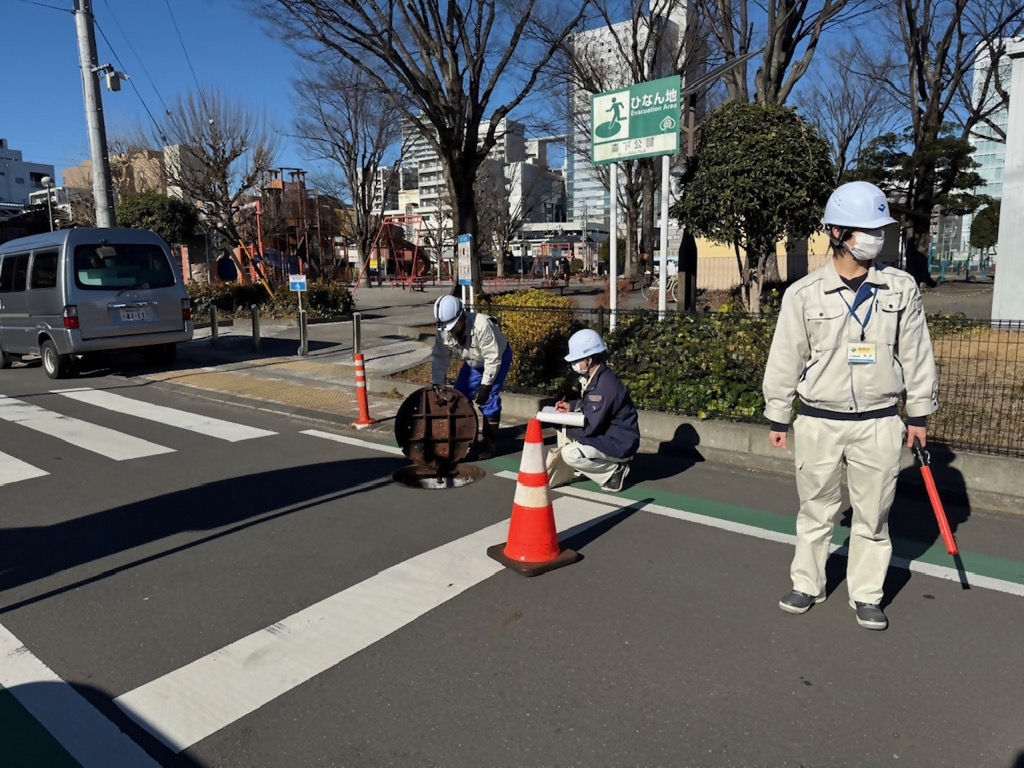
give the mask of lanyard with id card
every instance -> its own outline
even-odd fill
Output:
[[[862,322],[856,313],[855,307],[850,305],[841,293],[840,296],[846,305],[850,314],[861,328],[860,341],[847,343],[847,360],[850,365],[874,364],[876,360],[876,344],[866,342],[866,328],[871,318],[877,294],[877,286],[871,290],[868,302],[869,308]],[[855,303],[858,307],[861,302],[856,302],[862,291],[858,290]]]

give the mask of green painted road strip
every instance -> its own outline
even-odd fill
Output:
[[[644,511],[650,512],[780,543],[795,544],[795,515],[782,515],[684,496],[644,486],[631,486],[615,496],[599,491],[594,483],[586,481],[555,489],[552,493],[562,493],[604,504],[621,504],[621,500],[645,502]],[[1024,563],[982,554],[961,551],[960,555],[969,586],[990,589],[1024,597]],[[952,581],[960,581],[961,577],[943,545],[937,542],[921,553],[923,542],[894,539],[892,566]],[[848,530],[836,528],[830,550],[842,556],[847,556]],[[517,480],[517,472],[505,470],[495,473],[500,477]]]

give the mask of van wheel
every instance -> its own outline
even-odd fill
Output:
[[[40,345],[40,353],[44,370],[47,376],[52,379],[61,379],[71,377],[75,375],[73,355],[62,355],[58,353],[56,346],[52,340],[47,339]]]
[[[0,349],[0,369],[8,369],[12,366],[15,361],[14,357],[6,353],[4,350]]]
[[[160,366],[173,364],[176,358],[176,344],[165,344],[156,346],[143,348],[143,356],[146,364]]]

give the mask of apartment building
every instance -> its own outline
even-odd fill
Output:
[[[987,183],[976,192],[1001,200],[1006,156],[1006,144],[1003,138],[1007,129],[1009,112],[1007,106],[991,84],[991,59],[987,48],[983,48],[976,59],[972,75],[972,99],[976,104],[981,101],[986,84],[989,83],[985,106],[993,110],[990,119],[999,131],[985,124],[978,125],[968,140],[975,148],[972,158],[980,165],[975,170]],[[1000,59],[998,74],[999,83],[1005,91],[1010,92],[1012,62],[1007,55]],[[970,254],[970,233],[974,215],[964,215],[959,246],[964,254]],[[1009,45],[1015,38],[1006,38],[1002,41]]]
[[[11,149],[6,138],[0,138],[0,203],[11,203],[21,205],[29,205],[31,193],[45,189],[41,179],[47,176],[55,180],[55,170],[53,165],[24,161],[22,150]]]

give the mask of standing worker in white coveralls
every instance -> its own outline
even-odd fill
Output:
[[[770,440],[774,446],[785,450],[796,397],[801,402],[794,425],[796,477],[800,506],[796,522],[797,542],[791,568],[793,590],[779,601],[781,610],[799,615],[826,598],[825,567],[834,526],[841,507],[840,475],[845,462],[852,513],[847,570],[849,600],[860,626],[883,631],[889,623],[882,609],[883,586],[892,551],[887,522],[895,492],[903,445],[926,444],[927,416],[937,411],[937,374],[921,296],[915,278],[901,270],[873,265],[884,243],[884,226],[894,223],[882,190],[866,182],[852,182],[835,189],[826,206],[824,218],[834,256],[826,266],[791,285],[784,295],[764,377],[765,416],[771,421]],[[899,402],[905,395],[906,429],[899,414]]]
[[[453,353],[465,360],[453,388],[476,403],[484,417],[483,430],[483,446],[478,453],[480,460],[494,456],[502,406],[500,394],[513,361],[511,346],[494,319],[482,313],[466,312],[462,301],[453,295],[441,296],[435,303],[433,312],[437,328],[432,361],[432,381],[435,389],[444,386]]]

